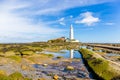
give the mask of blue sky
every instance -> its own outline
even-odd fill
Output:
[[[102,43],[103,42],[114,43],[118,42],[120,43],[120,25],[119,21],[120,21],[119,1],[117,0],[57,0],[59,1],[53,0],[0,0],[0,43],[19,42],[28,42],[43,41],[47,41],[47,40],[56,38],[64,36],[67,38],[69,37],[69,28],[72,23],[74,28],[74,33],[75,39],[77,39],[81,41],[82,42],[98,42]]]

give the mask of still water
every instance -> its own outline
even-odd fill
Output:
[[[49,75],[57,74],[60,78],[59,80],[76,80],[77,78],[81,79],[80,78],[89,80],[92,79],[91,75],[88,71],[86,67],[83,62],[81,54],[77,51],[72,49],[70,50],[61,50],[57,52],[44,51],[45,54],[53,54],[54,56],[53,60],[58,60],[60,61],[56,64],[57,63],[53,64],[48,64],[45,68],[45,66],[39,64],[35,64],[34,67],[35,68],[36,68],[37,77],[39,78],[40,77],[44,77],[48,80],[49,78],[49,80],[53,80],[51,75],[50,77]],[[55,57],[57,57],[60,56],[64,57],[63,59],[62,57],[63,61],[61,59],[60,60]],[[67,68],[68,66],[73,68],[73,70],[68,70]],[[67,57],[67,60],[72,60],[72,61],[68,62],[70,61],[68,61],[67,62],[63,60],[66,60]],[[73,59],[68,59],[70,58],[75,58]],[[76,58],[78,59],[75,59]]]
[[[46,54],[53,54],[55,56],[53,57],[61,56],[65,58],[81,58],[81,54],[77,51],[72,49],[70,50],[62,50],[58,52],[53,52],[45,51]]]

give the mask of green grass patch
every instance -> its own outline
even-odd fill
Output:
[[[86,49],[82,49],[81,47],[80,52],[82,53],[83,57],[88,63],[88,65],[92,68],[94,72],[105,80],[110,80],[116,76],[117,76],[117,75],[109,65],[109,62],[103,59],[99,58],[93,57],[94,56],[94,52],[90,51]]]
[[[31,55],[35,53],[32,51],[22,51],[23,55]]]
[[[0,80],[13,80],[9,77],[4,75],[0,75]]]
[[[52,54],[46,54],[42,53],[41,55],[49,57],[54,57],[54,55]]]
[[[13,72],[15,73],[8,75],[10,76],[0,74],[0,80],[31,80],[33,79],[25,78],[23,77],[21,73],[17,72]]]
[[[23,78],[22,74],[18,72],[16,72],[8,76],[11,78],[15,80],[22,80]]]
[[[12,56],[6,57],[9,58],[18,62],[21,62],[21,57],[19,56],[14,55]]]

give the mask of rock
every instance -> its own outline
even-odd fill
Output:
[[[47,80],[44,78],[40,78],[37,80]]]
[[[58,80],[59,76],[57,74],[53,76],[53,78],[54,80]]]
[[[44,67],[48,66],[48,64],[43,64]]]
[[[23,70],[27,70],[28,67],[25,65],[21,65],[21,69]]]
[[[67,66],[66,69],[69,70],[74,70],[74,67],[72,66]]]

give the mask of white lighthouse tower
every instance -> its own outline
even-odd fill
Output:
[[[71,23],[70,30],[70,40],[73,40],[74,39],[73,28],[73,27]]]
[[[69,38],[68,42],[79,42],[79,40],[74,39],[74,32],[72,24],[71,23],[70,30]]]

